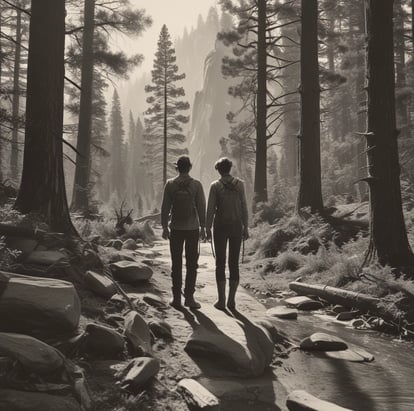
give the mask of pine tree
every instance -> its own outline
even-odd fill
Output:
[[[182,125],[188,123],[189,117],[179,113],[189,110],[189,104],[180,98],[185,96],[184,88],[176,85],[176,82],[185,78],[185,74],[178,74],[179,69],[176,63],[175,51],[173,47],[167,27],[164,25],[161,30],[158,43],[158,49],[155,55],[154,64],[152,72],[152,84],[146,86],[146,92],[150,94],[146,101],[151,105],[145,113],[146,135],[147,145],[151,146],[153,155],[152,160],[153,164],[162,168],[162,182],[164,185],[168,177],[173,171],[172,160],[179,155],[185,154],[189,151],[182,146],[185,141]]]
[[[111,114],[110,115],[110,131],[109,135],[110,143],[110,155],[111,157],[109,169],[109,180],[110,194],[116,194],[120,198],[125,195],[125,166],[123,161],[124,147],[124,134],[123,121],[121,111],[121,106],[119,96],[117,90],[115,89],[113,94]]]

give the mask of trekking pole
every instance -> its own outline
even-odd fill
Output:
[[[242,264],[244,263],[245,249],[245,240],[243,237],[242,244]]]
[[[213,242],[212,238],[210,241],[212,254],[214,259],[216,259],[214,248]]]

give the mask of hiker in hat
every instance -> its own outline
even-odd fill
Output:
[[[239,260],[241,245],[243,241],[249,237],[248,228],[248,213],[244,185],[243,181],[234,177],[230,174],[232,163],[228,158],[224,157],[219,159],[215,164],[215,168],[221,176],[219,180],[215,181],[211,184],[208,200],[206,227],[206,233],[208,241],[212,239],[211,229],[213,225],[213,242],[215,250],[216,264],[216,278],[218,294],[218,300],[214,305],[217,309],[226,310],[226,287],[225,269],[227,244],[228,244],[229,292],[227,302],[228,309],[235,309],[235,297],[239,281]]]
[[[185,246],[186,273],[184,293],[185,299],[184,305],[190,308],[198,309],[201,305],[195,301],[194,297],[199,255],[199,238],[205,240],[205,212],[206,206],[204,193],[201,183],[189,176],[192,165],[189,156],[180,156],[175,164],[178,176],[167,181],[164,189],[161,213],[161,221],[163,230],[162,237],[170,240],[170,248],[172,263],[172,291],[173,297],[170,303],[175,308],[181,307],[182,278],[182,263],[183,249]]]

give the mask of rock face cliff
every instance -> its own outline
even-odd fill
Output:
[[[229,80],[224,78],[221,71],[222,65],[222,60],[228,51],[220,41],[216,41],[215,50],[208,55],[205,61],[203,85],[202,89],[195,94],[191,123],[191,127],[189,139],[190,143],[189,147],[190,155],[193,161],[193,168],[192,175],[196,178],[200,179],[207,192],[211,182],[217,178],[217,173],[214,168],[214,164],[221,154],[220,139],[227,136],[229,131],[229,126],[226,116],[229,111],[234,111],[237,104],[236,100],[227,93],[230,85]]]

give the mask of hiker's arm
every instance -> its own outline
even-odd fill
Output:
[[[242,220],[245,231],[246,230],[248,229],[248,210],[246,196],[245,192],[244,183],[242,182],[240,182],[240,194],[241,198],[242,214]]]
[[[161,209],[161,222],[163,229],[167,229],[168,227],[169,217],[172,204],[172,202],[169,187],[169,183],[167,182],[164,188],[162,204]]]
[[[203,188],[201,184],[202,183],[199,183],[196,198],[196,205],[198,213],[200,224],[201,227],[204,228],[206,224],[206,202]]]
[[[216,209],[216,191],[215,186],[213,183],[210,187],[210,189],[208,199],[207,211],[206,224],[206,229],[210,231],[213,223],[214,216]]]

